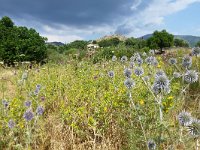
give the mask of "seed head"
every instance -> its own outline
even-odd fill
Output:
[[[133,79],[129,78],[127,78],[124,83],[125,86],[129,89],[133,88],[135,85],[135,81],[134,83]]]
[[[109,71],[108,74],[109,77],[112,78],[114,77],[114,71]]]
[[[149,140],[147,143],[148,147],[149,150],[155,150],[156,148],[156,144],[153,140]]]
[[[181,126],[189,126],[187,125],[191,124],[192,120],[192,117],[190,113],[189,112],[181,111],[183,112],[179,113],[178,117],[179,123]]]
[[[132,71],[128,68],[127,67],[124,71],[124,73],[125,77],[130,78],[132,74]]]
[[[136,76],[140,76],[144,74],[144,69],[142,67],[139,67],[135,68],[134,72]]]
[[[171,65],[175,65],[177,63],[177,59],[175,58],[171,58],[170,57],[169,62]]]
[[[24,118],[27,122],[32,120],[34,116],[33,112],[29,109],[24,113],[23,118],[24,116]]]
[[[188,83],[193,83],[198,81],[198,73],[194,70],[187,70],[187,71],[184,76],[184,80]]]

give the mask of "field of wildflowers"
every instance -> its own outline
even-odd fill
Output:
[[[99,62],[95,64],[89,61],[80,61],[72,59],[70,62],[62,64],[55,64],[51,63],[41,66],[35,66],[31,70],[24,67],[7,69],[3,68],[0,69],[0,95],[1,99],[0,128],[0,149],[12,149],[21,150],[25,149],[48,150],[111,150],[200,150],[200,80],[199,76],[200,68],[200,48],[195,48],[191,50],[179,51],[170,51],[163,55],[155,55],[153,50],[148,53],[134,53],[130,59],[125,56],[118,58],[114,55],[111,60],[107,61]]]

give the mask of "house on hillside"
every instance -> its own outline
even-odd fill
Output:
[[[93,50],[99,48],[99,45],[97,44],[93,44],[91,43],[87,45],[87,49],[89,50]]]

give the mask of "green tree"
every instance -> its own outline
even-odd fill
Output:
[[[159,49],[161,53],[163,52],[163,48],[170,47],[173,45],[174,36],[173,35],[168,33],[166,30],[161,30],[163,31],[156,31],[154,32],[152,37],[148,39],[148,43],[147,41],[149,47],[151,48],[152,47],[159,48]]]
[[[98,43],[100,47],[105,47],[116,46],[120,44],[118,43],[122,42],[116,37],[109,39],[104,39],[99,42]]]
[[[14,24],[12,20],[7,17],[3,17],[0,21],[0,57],[4,62],[5,63],[9,65],[13,65],[15,60],[16,61],[35,61],[40,62],[44,60],[47,56],[45,41],[46,41],[46,38],[41,37],[34,29],[29,29],[25,27],[20,27],[14,26]]]
[[[188,42],[187,42],[182,39],[174,39],[174,46],[179,47],[189,47],[189,46]]]
[[[198,41],[195,46],[198,47],[200,47],[200,41]]]

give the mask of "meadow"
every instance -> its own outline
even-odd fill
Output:
[[[200,52],[198,48],[197,49],[175,50],[168,50],[165,54],[159,55],[155,55],[153,51],[146,53],[134,53],[132,57],[128,58],[124,56],[120,58],[114,57],[114,52],[112,59],[94,63],[88,60],[84,60],[68,59],[68,61],[59,63],[50,63],[40,66],[35,64],[31,70],[24,66],[13,68],[0,68],[0,97],[2,102],[0,106],[1,110],[0,117],[0,149],[29,150],[29,149],[42,150],[150,150],[200,150],[200,80],[199,76],[200,66]]]

